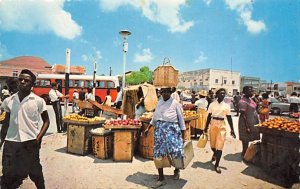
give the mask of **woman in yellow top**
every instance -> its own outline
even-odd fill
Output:
[[[221,157],[226,135],[226,128],[225,117],[226,117],[230,126],[231,130],[231,135],[235,138],[236,138],[233,126],[233,124],[229,105],[223,101],[226,93],[226,91],[224,88],[220,88],[220,89],[216,91],[216,97],[217,99],[209,105],[208,111],[208,115],[206,125],[204,132],[206,133],[210,124],[210,142],[211,148],[214,153],[212,157],[212,161],[216,161],[215,166],[215,170],[217,173],[221,173],[221,169],[219,168],[219,164]]]
[[[205,90],[201,90],[199,93],[199,97],[200,99],[195,102],[195,106],[197,107],[197,111],[198,117],[196,128],[195,137],[197,137],[198,132],[200,135],[202,134],[206,124],[207,116],[207,109],[208,103],[207,99],[206,101],[207,93]]]

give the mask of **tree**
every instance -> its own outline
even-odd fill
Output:
[[[127,76],[126,77],[126,83],[130,85],[134,85],[139,84],[146,82],[150,83],[151,81],[152,83],[152,71],[150,71],[150,69],[146,66],[145,66],[141,68],[140,69],[139,71],[135,71],[131,72],[131,74]]]

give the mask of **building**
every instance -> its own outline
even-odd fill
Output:
[[[296,92],[298,95],[300,92],[300,82],[286,82],[287,86],[286,90],[286,94],[289,95],[293,92]]]
[[[260,90],[260,81],[261,81],[259,77],[243,76],[241,76],[240,89],[241,92],[244,86],[252,86],[254,91],[257,92],[261,91]]]
[[[79,75],[84,75],[86,71],[85,67],[81,66],[70,66],[70,74]],[[65,74],[65,71],[66,67],[67,66],[63,65],[56,64],[52,66],[52,73],[57,74]]]
[[[2,89],[6,84],[7,86],[6,81],[10,79],[16,78],[23,69],[30,69],[34,74],[45,73],[52,73],[51,69],[51,65],[41,58],[30,56],[19,56],[21,57],[16,57],[8,60],[2,61],[0,61],[0,89]]]
[[[228,95],[232,96],[233,95],[240,90],[240,73],[241,72],[216,69],[212,69],[208,68],[210,69],[202,69],[193,71],[183,72],[179,74],[179,83],[176,87],[183,89],[187,89],[191,90],[198,91],[202,89],[207,90],[213,90],[213,91],[219,88],[225,88],[227,91]]]
[[[2,61],[0,61],[0,90],[9,83],[13,81],[19,74],[23,69],[27,69],[31,70],[34,74],[38,75],[39,74],[49,74],[53,73],[58,74],[64,74],[65,72],[65,66],[63,65],[57,65],[57,64],[53,66],[51,65],[43,59],[38,57],[30,56],[19,56],[21,57],[16,57],[8,60]],[[70,66],[70,74],[75,74],[84,75],[86,70],[85,71],[85,67],[81,66]]]

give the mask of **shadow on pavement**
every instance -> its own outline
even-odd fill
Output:
[[[274,178],[269,175],[263,170],[261,168],[257,167],[254,165],[249,164],[248,167],[241,172],[242,174],[250,176],[264,181],[267,182],[284,187],[287,187],[287,185],[284,181],[283,179],[278,178]]]
[[[233,154],[228,154],[224,156],[224,159],[228,161],[231,161],[242,162],[241,153],[241,152]]]
[[[143,172],[138,172],[128,176],[126,179],[126,181],[130,182],[143,186],[150,188],[154,186],[156,182],[157,178],[157,175],[142,173]],[[165,175],[166,180],[167,184],[163,186],[159,187],[159,189],[179,189],[183,188],[187,181],[183,179],[175,180],[173,179],[173,175]]]
[[[91,154],[89,155],[88,156],[94,159],[94,162],[92,163],[102,163],[100,164],[107,163],[117,163],[119,162],[114,162],[112,158],[106,159],[102,159],[98,158]],[[129,163],[131,163],[130,161]]]
[[[214,164],[210,161],[205,162],[201,162],[197,161],[198,162],[193,162],[192,166],[190,167],[197,168],[201,168],[209,170],[214,170]]]
[[[67,148],[68,147],[63,147],[55,150],[56,152],[65,153],[67,154]],[[68,153],[68,154],[72,154],[73,153]],[[76,155],[78,154],[73,154]],[[79,154],[78,156],[80,156]]]

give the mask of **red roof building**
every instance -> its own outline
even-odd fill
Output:
[[[31,70],[34,74],[43,73],[52,73],[52,66],[44,60],[40,58],[31,56],[22,56],[18,57],[3,61],[0,61],[0,77],[14,77],[18,76],[18,75],[22,69],[27,69]]]
[[[8,60],[2,61],[0,61],[0,90],[5,86],[7,85],[6,82],[8,79],[17,78],[22,69],[28,69],[32,71],[35,75],[40,74],[49,74],[53,73],[60,74],[64,74],[65,72],[65,66],[63,65],[55,65],[53,66],[51,65],[43,59],[38,57],[30,56],[19,56],[21,57],[16,57]],[[81,66],[71,66],[70,69],[70,74],[77,74],[84,75],[86,70],[85,71],[85,67]]]

